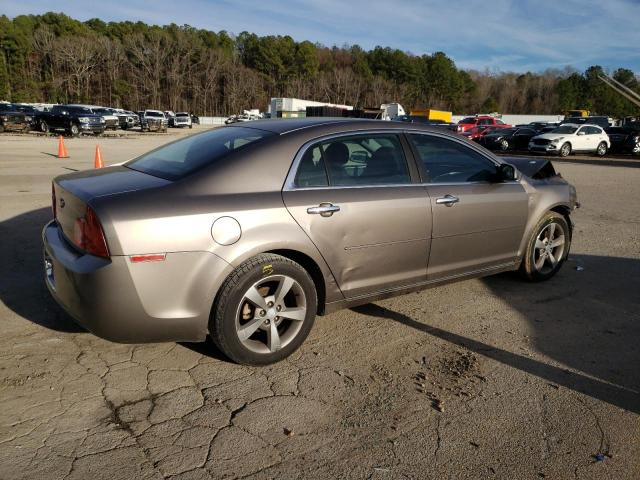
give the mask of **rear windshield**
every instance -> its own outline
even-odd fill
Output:
[[[233,126],[235,127],[222,127],[185,138],[161,147],[125,164],[129,168],[158,177],[170,180],[178,180],[225,157],[228,153],[238,150],[275,133],[251,128]]]
[[[475,124],[477,121],[478,120],[474,117],[469,117],[465,118],[458,123],[462,124]]]

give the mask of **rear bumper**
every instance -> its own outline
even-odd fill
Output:
[[[168,341],[201,341],[206,338],[211,307],[218,289],[233,268],[225,261],[210,252],[196,252],[168,253],[165,261],[132,264],[127,256],[114,256],[108,259],[80,253],[73,248],[63,236],[56,222],[52,221],[43,228],[45,282],[53,297],[79,324],[99,337],[119,343],[138,343]]]

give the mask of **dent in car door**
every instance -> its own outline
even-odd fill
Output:
[[[436,135],[410,134],[411,139],[427,180],[432,212],[432,241],[427,273],[429,281],[501,266],[515,261],[526,223],[528,212],[528,197],[520,182],[497,182],[497,166],[494,162],[462,142]]]
[[[528,198],[521,184],[515,183],[490,183],[443,185],[430,185],[428,189],[431,200],[433,220],[432,242],[428,268],[428,280],[441,278],[494,267],[514,262],[524,232],[528,211]],[[445,199],[449,196],[456,198],[457,202],[453,204],[438,203],[438,199]]]
[[[352,148],[344,149],[354,138],[338,138],[308,148],[307,153],[317,152],[316,165],[321,163],[320,176],[313,172],[314,165],[308,161],[307,154],[301,158],[297,179],[303,170],[306,178],[314,185],[324,185],[318,179],[328,170],[337,185],[309,188],[309,182],[298,181],[298,186],[284,189],[283,196],[286,207],[324,257],[345,297],[351,298],[399,286],[424,282],[426,278],[426,267],[430,242],[431,221],[428,197],[424,186],[411,183],[407,171],[406,183],[393,185],[369,185],[368,173],[374,172],[373,160],[366,158],[361,151],[355,152]],[[338,162],[329,158],[345,154],[345,159]],[[331,150],[331,143],[342,143],[343,147]],[[324,168],[325,160],[335,166]],[[336,174],[335,163],[341,170]],[[391,176],[392,180],[398,182],[398,177]]]

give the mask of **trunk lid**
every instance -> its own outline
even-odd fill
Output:
[[[53,197],[55,213],[58,223],[66,237],[71,240],[74,234],[74,226],[77,219],[84,216],[87,204],[96,198],[111,195],[165,186],[173,182],[159,178],[121,166],[115,166],[102,169],[91,170],[64,175],[55,178],[53,184]]]

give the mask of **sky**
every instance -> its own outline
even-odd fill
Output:
[[[0,13],[12,17],[22,14],[36,14],[54,10],[80,20],[99,18],[105,21],[139,20],[160,25],[172,23],[217,31],[222,30],[236,34],[246,30],[261,35],[290,35],[297,41],[308,40],[330,46],[334,45],[357,44],[368,50],[380,44],[419,55],[442,51],[452,58],[460,68],[492,71],[539,72],[549,68],[562,69],[568,66],[581,71],[595,63],[611,70],[620,67],[628,68],[640,75],[640,0],[408,0],[125,0],[94,1],[66,0],[0,0]]]

